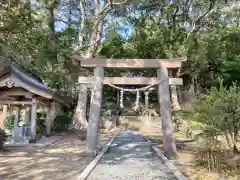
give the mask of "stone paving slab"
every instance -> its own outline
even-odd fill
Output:
[[[46,137],[43,137],[35,143],[29,143],[28,141],[14,142],[9,141],[4,144],[4,147],[9,150],[13,152],[20,151],[25,151],[27,152],[46,147],[60,140],[63,137],[60,135],[56,136]]]
[[[173,175],[171,171],[167,167],[157,156],[150,146],[142,136],[140,133],[133,131],[127,131],[120,133],[104,156],[102,158],[87,179],[88,180],[162,180],[166,179],[172,180],[177,179]]]

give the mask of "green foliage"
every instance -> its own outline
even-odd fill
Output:
[[[234,148],[238,139],[237,138],[240,131],[240,88],[234,84],[228,88],[223,86],[221,81],[219,88],[213,87],[201,100],[195,107],[194,106],[188,115],[189,119],[196,121],[202,124],[201,128],[202,128],[203,132],[202,134],[205,138],[209,140],[208,145],[213,148],[218,145],[218,137],[221,136],[225,137],[229,145],[233,144]]]
[[[4,130],[0,128],[0,148],[1,150],[3,148],[3,144],[6,140],[6,134]]]
[[[72,122],[72,118],[66,114],[63,113],[57,116],[56,117],[54,121],[54,123],[52,129],[52,130],[56,132],[60,132],[64,130],[68,130],[67,129]]]
[[[100,46],[97,57],[114,58],[163,58],[187,55],[189,60],[184,64],[183,73],[192,76],[197,76],[198,82],[204,88],[209,88],[215,81],[216,77],[220,76],[226,79],[225,83],[230,85],[233,80],[238,80],[237,71],[231,71],[234,67],[238,67],[239,47],[238,43],[239,35],[238,25],[239,13],[237,8],[222,11],[216,7],[223,7],[225,1],[174,1],[174,2],[154,0],[154,1],[144,1],[134,0],[125,4],[113,6],[115,10],[108,15],[112,16],[104,20],[103,34],[106,38]],[[70,5],[68,1],[63,5],[56,1],[46,1],[33,3],[28,1],[11,1],[2,3],[0,13],[0,54],[12,56],[27,69],[39,72],[45,83],[52,88],[59,91],[62,95],[77,96],[70,90],[75,89],[75,83],[79,74],[87,74],[86,70],[73,63],[72,55],[76,53],[77,55],[82,54],[82,49],[74,50],[77,43],[78,35],[82,12],[74,5]],[[211,2],[217,10],[207,14],[200,22],[202,29],[199,29],[199,33],[195,33],[189,38],[186,37],[192,27],[186,28],[187,24],[192,24],[208,10]],[[84,39],[88,40],[93,29],[93,21],[87,21],[85,31],[82,35],[85,35]],[[113,70],[105,74],[109,76],[117,76],[121,73]],[[60,31],[54,26],[60,22],[66,26]],[[155,76],[152,70],[144,72],[146,76]],[[131,27],[131,31],[126,37],[124,33],[127,27]],[[85,10],[94,9],[91,3],[86,5]],[[108,87],[110,97],[113,93]],[[53,14],[57,7],[59,12]],[[118,14],[120,8],[122,13]],[[78,3],[73,0],[73,4]],[[75,12],[69,14],[65,12]],[[229,22],[232,26],[227,26]],[[129,70],[124,70],[124,72],[129,72]]]
[[[186,1],[161,1],[157,0],[151,1],[133,0],[135,1],[129,1],[127,5],[116,5],[104,22],[102,35],[104,38],[98,49],[96,57],[107,58],[142,58],[149,59],[187,56],[188,60],[184,62],[181,74],[188,80],[184,84],[184,88],[189,88],[192,82],[190,81],[192,77],[196,77],[196,84],[200,86],[202,92],[212,86],[219,86],[218,77],[224,78],[224,85],[231,86],[232,82],[239,84],[240,80],[238,73],[240,66],[239,60],[240,54],[240,48],[239,44],[240,36],[239,26],[240,12],[238,7],[234,2],[230,6],[224,5],[225,1],[196,1],[192,0]],[[91,19],[86,21],[84,31],[79,36],[82,13],[76,5],[77,1],[62,3],[54,0],[50,1],[38,1],[35,3],[28,1],[7,1],[1,4],[0,13],[0,55],[11,56],[24,67],[34,72],[40,72],[41,77],[48,86],[64,95],[76,97],[77,93],[71,90],[76,88],[76,83],[78,75],[85,75],[89,73],[85,68],[79,68],[79,64],[73,63],[73,54],[82,55],[88,44],[88,40],[96,35],[91,35],[94,23]],[[113,70],[107,70],[105,76],[122,76],[121,72],[136,74],[143,72],[145,76],[156,76],[156,71],[150,70],[138,70],[134,71],[124,70],[119,71]],[[116,91],[112,88],[108,87],[104,87],[103,102],[116,102]],[[79,43],[78,38],[82,35],[86,42],[85,48],[75,48]],[[94,9],[93,4],[89,2],[86,6],[87,15],[91,14]],[[59,22],[66,24],[62,30],[58,29]],[[40,119],[39,126],[43,127],[43,123]],[[72,99],[74,105],[77,99],[77,97]],[[127,28],[132,30],[126,33],[124,32]],[[192,29],[195,22],[197,29]],[[37,131],[42,132],[41,128]]]
[[[193,130],[194,129],[200,129],[202,126],[203,125],[199,122],[195,121],[191,121],[191,124],[190,124]]]
[[[13,115],[9,116],[4,120],[4,128],[8,130],[12,130],[13,126],[14,126],[14,122],[15,116]]]
[[[46,112],[42,111],[38,111],[40,112],[37,112],[37,117],[36,124],[37,122],[36,127],[36,132],[37,134],[41,134],[42,135],[46,133],[46,123],[45,125],[46,121],[45,123],[46,117]]]

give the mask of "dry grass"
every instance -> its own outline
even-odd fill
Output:
[[[231,167],[226,164],[226,159],[229,159],[233,157],[233,154],[229,151],[223,150],[225,151],[220,151],[210,152],[203,147],[201,147],[195,142],[187,138],[179,133],[175,133],[176,142],[178,150],[178,159],[173,162],[177,168],[191,180],[213,180],[224,179],[226,178],[230,180],[240,180],[240,169],[236,167]],[[163,150],[162,139],[161,127],[153,126],[144,126],[139,130],[151,140],[153,144],[157,144],[161,150]]]
[[[66,133],[61,140],[45,148],[41,149],[36,149],[32,151],[28,152],[24,151],[13,151],[2,153],[0,153],[0,179],[8,180],[57,180],[75,180],[84,169],[93,159],[85,154],[85,141],[80,140],[78,135],[71,133]],[[102,145],[109,141],[116,132],[102,132],[101,137],[101,143]],[[81,135],[84,136],[84,133]],[[84,137],[81,139],[85,139]]]

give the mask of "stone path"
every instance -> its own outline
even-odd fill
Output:
[[[106,153],[99,162],[88,178],[88,180],[162,180],[169,179],[173,180],[176,179],[171,172],[163,162],[158,158],[149,145],[142,136],[138,132],[132,131],[127,131],[119,134],[119,135]]]

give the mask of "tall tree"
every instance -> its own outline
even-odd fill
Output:
[[[114,12],[115,8],[115,7],[124,6],[129,1],[120,1],[106,0],[102,1],[98,0],[91,1],[87,0],[80,0],[79,7],[80,7],[81,15],[81,23],[79,29],[79,45],[77,49],[79,54],[80,51],[80,56],[85,59],[94,58],[96,55],[97,51],[100,46],[103,37],[103,33],[102,33],[105,21],[107,16],[110,15],[110,12]],[[86,112],[81,110],[81,108],[83,105],[80,101],[80,99],[78,99],[76,110],[74,116],[74,123],[77,124],[81,124],[79,125],[83,128],[87,128]],[[82,89],[79,93],[79,97],[86,97],[87,95],[87,88],[83,87],[81,87]],[[83,108],[86,109],[86,107]]]

